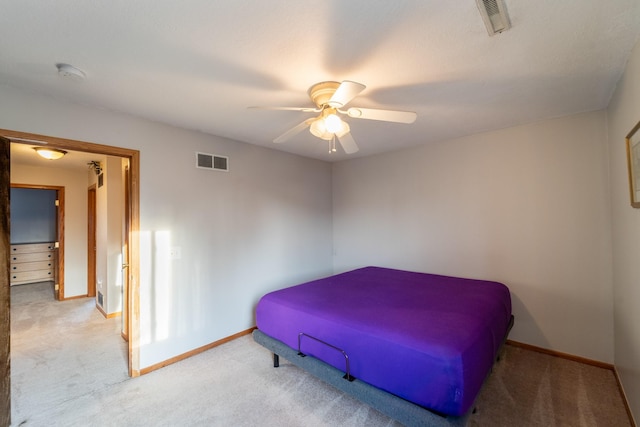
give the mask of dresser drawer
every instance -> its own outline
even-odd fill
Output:
[[[11,272],[10,277],[11,283],[26,282],[46,281],[50,280],[54,280],[54,272],[52,268],[47,270],[38,270],[22,272]]]
[[[35,243],[15,244],[11,245],[9,253],[10,263],[10,284],[15,285],[56,280],[56,251],[54,242],[46,242],[44,243]]]
[[[55,249],[55,243],[37,243],[35,244],[25,244],[11,245],[10,253],[15,254],[51,251]]]
[[[54,260],[54,252],[37,252],[35,253],[16,253],[10,255],[10,260],[11,264],[29,262]]]
[[[47,270],[54,267],[53,259],[48,261],[44,261],[26,262],[14,264],[11,264],[10,271],[11,273],[22,272],[37,270]]]

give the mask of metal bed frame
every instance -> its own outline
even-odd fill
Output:
[[[297,366],[336,388],[355,398],[407,426],[452,427],[465,426],[469,418],[476,408],[472,408],[468,413],[458,417],[440,414],[406,400],[354,378],[350,373],[349,358],[345,351],[330,344],[302,332],[298,336],[298,350],[293,349],[284,343],[265,334],[256,328],[252,333],[255,341],[273,353],[273,366],[278,368],[280,361],[280,356]],[[314,357],[306,357],[301,348],[302,338],[308,338],[330,347],[343,354],[345,361],[345,371],[343,372]],[[514,318],[512,315],[501,348],[502,348],[514,323]],[[499,360],[500,349],[495,361]]]

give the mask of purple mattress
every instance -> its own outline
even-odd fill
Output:
[[[342,349],[348,357],[351,375],[364,382],[432,410],[445,414],[460,416],[469,410],[490,370],[508,330],[511,317],[511,302],[509,290],[505,285],[495,282],[457,278],[374,267],[368,267],[272,292],[261,298],[256,309],[257,328],[264,333],[297,350],[300,332],[301,353],[315,357],[345,372],[345,356],[335,348]],[[319,339],[337,348],[320,343]]]

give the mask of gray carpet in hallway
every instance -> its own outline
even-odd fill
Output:
[[[12,287],[12,425],[42,426],[395,426],[399,424],[367,406],[335,390],[282,359],[280,368],[272,369],[270,353],[246,336],[136,379],[127,378],[126,345],[120,336],[120,319],[104,319],[90,298],[55,303],[49,283]],[[469,426],[621,426],[630,425],[612,372],[506,345],[503,355],[477,401],[478,412],[471,417]]]

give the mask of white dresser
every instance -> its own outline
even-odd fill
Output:
[[[17,244],[11,245],[10,252],[10,285],[15,285],[47,281],[55,281],[55,245],[52,241],[51,243]]]

